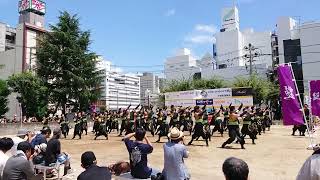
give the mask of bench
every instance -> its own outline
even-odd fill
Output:
[[[64,170],[64,164],[55,163],[55,164],[52,165],[54,166],[45,166],[41,164],[37,165],[34,165],[34,169],[38,171],[43,173],[43,179],[45,180],[62,179],[63,174]],[[51,178],[47,178],[47,171],[57,170],[57,174],[53,177]]]

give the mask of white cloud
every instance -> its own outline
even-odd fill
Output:
[[[206,44],[211,44],[215,42],[214,34],[217,32],[217,29],[215,25],[209,24],[199,24],[195,25],[191,33],[188,34],[184,39],[184,43],[189,44],[195,45]]]
[[[215,41],[215,37],[214,39],[213,35],[208,35],[194,34],[196,35],[187,36],[185,39],[185,41],[190,43],[197,44],[210,44],[214,42]]]
[[[166,11],[164,15],[167,17],[174,16],[176,14],[176,10],[174,9],[170,9]]]
[[[195,27],[195,31],[205,32],[210,33],[216,33],[217,31],[217,29],[215,25],[209,25],[201,24],[197,24]]]

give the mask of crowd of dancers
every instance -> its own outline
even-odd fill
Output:
[[[175,127],[184,132],[186,131],[192,137],[188,145],[190,145],[196,140],[202,138],[208,147],[212,137],[217,131],[222,137],[225,132],[228,132],[229,139],[222,144],[222,149],[236,140],[244,150],[245,138],[248,135],[254,145],[258,134],[264,133],[266,129],[269,130],[272,123],[270,116],[270,112],[268,108],[254,107],[244,107],[241,105],[237,108],[231,104],[226,108],[221,105],[220,109],[209,108],[208,106],[183,107],[170,106],[162,108],[146,107],[139,105],[133,108],[130,106],[116,110],[112,110],[101,113],[95,113],[88,115],[83,112],[79,112],[72,118],[74,121],[74,128],[73,139],[78,136],[80,139],[85,132],[86,136],[88,132],[88,121],[89,119],[93,120],[93,132],[95,135],[95,140],[101,136],[103,136],[108,140],[108,134],[114,131],[118,132],[118,136],[126,135],[133,132],[138,128],[142,128],[149,132],[154,136],[159,136],[156,142],[160,142],[162,138],[167,136],[170,129]],[[68,136],[70,127],[68,118],[59,118],[60,126],[64,137]],[[239,128],[242,123],[242,129]]]

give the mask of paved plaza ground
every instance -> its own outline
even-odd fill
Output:
[[[187,146],[191,156],[185,161],[193,179],[200,180],[222,180],[224,177],[221,169],[223,161],[230,156],[238,157],[244,160],[248,163],[250,170],[250,180],[294,180],[300,168],[304,162],[313,152],[305,148],[309,145],[308,137],[291,136],[291,127],[278,126],[274,125],[271,130],[258,137],[257,144],[252,146],[250,139],[246,139],[246,150],[241,150],[239,144],[231,144],[228,149],[224,149],[220,148],[221,144],[225,141],[228,135],[226,133],[223,138],[216,134],[207,148],[204,141],[196,141],[193,146]],[[99,140],[93,141],[94,135],[90,133],[81,140],[71,140],[70,134],[67,139],[61,139],[63,151],[68,152],[72,157],[72,167],[76,170],[69,179],[76,179],[76,177],[82,170],[80,166],[80,157],[82,152],[90,150],[94,152],[97,157],[99,165],[105,166],[120,160],[128,160],[128,153],[120,137],[114,132],[110,136],[108,140],[101,136]],[[161,170],[163,167],[163,152],[162,147],[163,143],[154,143],[154,151],[149,157],[149,162],[152,167]],[[153,138],[149,133],[148,135],[153,143],[156,141],[156,137]],[[190,141],[190,136],[186,136],[186,142]],[[168,141],[163,137],[162,142]]]

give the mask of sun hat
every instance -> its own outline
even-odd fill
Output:
[[[20,129],[20,131],[19,129],[16,136],[23,136],[27,135],[28,131],[29,130],[24,129]]]
[[[171,129],[170,133],[168,135],[169,139],[174,140],[176,140],[182,138],[184,136],[183,132],[181,132],[178,128],[174,127],[175,128]]]

